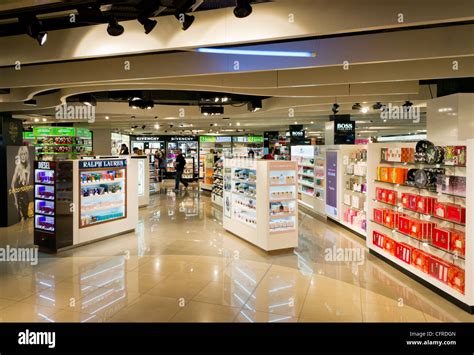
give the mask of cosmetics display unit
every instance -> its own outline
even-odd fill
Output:
[[[210,153],[207,153],[204,157],[204,161],[200,163],[203,164],[202,170],[203,168],[203,180],[200,185],[201,189],[203,190],[212,191],[213,187],[214,177],[214,169],[215,171],[214,162],[214,154]],[[200,159],[202,159],[202,155],[201,154]]]
[[[35,162],[35,244],[45,251],[57,252],[63,249],[134,230],[138,220],[138,159],[90,159],[86,160],[60,161],[55,162],[43,161]]]
[[[137,161],[137,171],[138,191],[137,189],[138,195],[139,207],[146,207],[149,203],[150,188],[152,185],[150,182],[150,168],[149,159],[146,155],[144,156],[132,156],[131,159]]]
[[[222,157],[214,164],[213,173],[213,182],[212,187],[211,198],[212,202],[220,206],[224,205],[223,204],[223,179],[224,157]]]
[[[297,192],[297,163],[290,161],[276,161],[233,158],[224,160],[224,199],[223,203],[224,215],[223,225],[225,229],[266,251],[294,248],[298,246],[298,215]]]
[[[326,211],[327,217],[356,233],[364,239],[367,235],[367,145],[332,145],[326,147]]]
[[[470,140],[453,145],[435,145],[427,140],[416,143],[385,143],[370,144],[368,150],[368,199],[368,213],[369,217],[367,245],[371,252],[392,263],[462,308],[472,311],[474,306],[473,245],[473,228],[472,211],[474,200],[474,169],[470,159],[474,156],[474,141]]]
[[[291,160],[297,162],[298,172],[297,170],[298,182],[298,202],[303,206],[325,217],[325,161],[324,148],[320,146],[303,145],[301,146],[292,146],[291,151]]]
[[[249,152],[252,151],[254,152],[254,158],[256,159],[264,156],[264,152],[263,143],[264,141],[263,136],[235,136],[231,138],[233,143],[232,146],[232,156],[235,158],[244,158],[248,157]]]
[[[50,160],[71,159],[75,158],[79,155],[86,155],[92,153],[92,132],[87,129],[70,127],[34,127],[33,130],[34,141],[36,160]]]
[[[203,179],[203,182],[200,187],[204,190],[212,190],[212,178],[214,161],[212,158],[212,162],[208,160],[211,153],[211,151],[220,156],[226,156],[230,157],[232,150],[232,136],[212,136],[204,135],[199,137],[199,177]]]

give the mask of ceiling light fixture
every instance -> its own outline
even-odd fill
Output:
[[[332,110],[333,114],[335,115],[339,112],[338,108],[341,107],[336,103],[334,103],[331,110]]]
[[[233,11],[235,17],[240,18],[244,18],[248,16],[252,13],[252,8],[249,1],[247,0],[236,0],[236,6]]]
[[[34,121],[35,122],[39,122],[39,118],[35,118]]]
[[[363,107],[362,107],[360,111],[361,113],[366,114],[369,110],[369,108],[365,106]]]
[[[385,106],[380,103],[382,102],[377,102],[371,107],[375,110],[380,110]]]
[[[224,108],[221,106],[201,106],[201,113],[205,116],[207,116],[212,115],[210,116],[216,115],[220,115],[224,114]]]
[[[155,27],[157,23],[157,21],[156,20],[152,20],[146,17],[140,17],[136,20],[144,27],[145,33],[145,34],[149,34]]]
[[[79,97],[79,102],[87,106],[96,106],[97,102],[96,98],[91,94],[81,94]]]
[[[109,116],[105,116],[105,119],[108,120],[109,120]]]
[[[248,103],[248,111],[252,112],[256,112],[262,109],[262,101],[260,100],[253,100]]]
[[[257,50],[234,49],[228,48],[197,48],[196,51],[201,53],[222,54],[240,55],[261,56],[286,57],[302,57],[307,58],[312,57],[316,57],[316,52],[291,51],[279,51]]]
[[[20,18],[20,23],[22,23],[26,28],[26,32],[31,38],[36,39],[39,45],[42,46],[46,43],[48,37],[48,33],[45,31],[41,21],[40,21],[34,16],[28,16],[30,17]]]
[[[411,101],[407,100],[402,106],[406,109],[408,109],[413,106],[413,103]]]
[[[115,17],[111,17],[108,22],[107,32],[110,36],[114,36],[114,37],[122,35],[124,32],[124,27],[118,23],[117,19]]]
[[[362,109],[362,105],[361,107],[360,103],[356,103],[352,106],[352,110],[356,110],[360,111]]]
[[[45,118],[42,119],[43,122],[47,122],[47,119]]]

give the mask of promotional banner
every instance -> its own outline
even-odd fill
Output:
[[[4,113],[0,113],[0,145],[17,145],[15,146],[23,145],[23,125],[21,120],[11,118],[11,115]]]
[[[27,219],[33,217],[34,213],[34,198],[33,194],[34,186],[34,148],[25,146],[7,146],[6,151],[7,193],[7,200],[6,202],[8,214],[7,219],[7,224],[11,225]],[[0,201],[3,207],[5,202]]]
[[[355,127],[356,123],[354,121],[350,121],[337,119],[334,122],[334,144],[338,145],[339,144],[355,144]]]
[[[326,211],[328,215],[332,216],[337,218],[338,214],[337,207],[337,167],[338,153],[333,151],[326,151],[326,175],[327,179],[326,190]]]

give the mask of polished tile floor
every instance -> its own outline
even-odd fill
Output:
[[[162,194],[153,196],[149,207],[140,209],[140,220],[135,232],[64,252],[56,256],[40,253],[40,260],[37,266],[20,263],[0,263],[0,322],[301,322],[439,322],[474,321],[473,317],[368,253],[362,240],[336,225],[319,220],[300,212],[300,238],[298,248],[293,252],[269,255],[222,229],[222,211],[211,203],[209,197],[202,196],[195,186],[189,190],[176,193],[170,189],[162,189]],[[31,246],[33,241],[32,222],[0,229],[0,246]],[[353,262],[331,261],[326,258],[328,248],[349,248],[361,251],[362,258]]]

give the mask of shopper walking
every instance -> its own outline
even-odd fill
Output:
[[[182,149],[178,149],[177,152],[178,153],[176,157],[175,164],[176,175],[175,180],[175,190],[179,190],[179,184],[180,182],[184,184],[186,189],[188,186],[188,182],[184,181],[182,177],[186,163],[186,161],[182,153]]]
[[[161,158],[159,167],[160,173],[160,183],[164,179],[167,166],[167,162],[165,152],[163,149],[160,153]]]
[[[120,150],[119,155],[129,155],[129,150],[126,144],[123,143]]]

